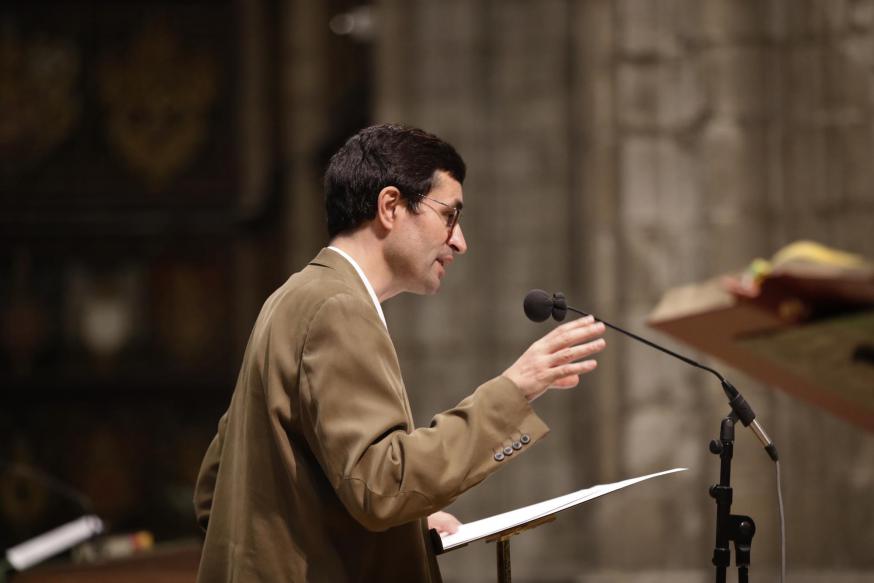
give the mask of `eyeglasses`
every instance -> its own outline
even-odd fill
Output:
[[[446,203],[427,196],[423,194],[416,194],[417,197],[428,200],[448,208],[452,211],[451,214],[445,215],[446,221],[446,225],[451,235],[455,227],[459,222],[462,209],[460,206],[453,206]]]

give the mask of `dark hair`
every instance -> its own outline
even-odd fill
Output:
[[[330,237],[355,228],[376,216],[376,205],[379,192],[387,186],[396,186],[414,213],[418,208],[418,195],[430,193],[434,173],[439,170],[447,171],[459,184],[464,182],[466,167],[464,161],[452,146],[439,138],[420,129],[400,125],[384,124],[365,128],[349,139],[331,158],[324,180],[326,211]]]

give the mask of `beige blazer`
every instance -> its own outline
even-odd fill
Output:
[[[195,492],[195,515],[206,531],[198,582],[429,582],[441,580],[427,534],[425,516],[445,507],[461,494],[522,453],[549,431],[511,381],[501,376],[484,384],[457,406],[434,417],[429,427],[415,429],[395,350],[360,277],[346,259],[325,248],[304,270],[295,274],[265,302],[250,337],[229,409],[219,422],[218,431],[203,460]]]

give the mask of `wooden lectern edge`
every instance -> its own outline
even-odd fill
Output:
[[[790,395],[870,432],[874,432],[874,412],[845,397],[839,393],[824,391],[809,379],[773,361],[762,358],[738,343],[739,338],[758,333],[778,333],[790,326],[768,327],[755,310],[748,306],[739,305],[734,308],[681,317],[674,320],[650,320],[646,323],[652,328],[673,338],[726,364],[759,382],[778,388]],[[715,327],[723,330],[720,335],[706,335],[700,331],[707,326]]]
[[[485,543],[506,541],[514,536],[523,532],[553,521],[556,519],[556,512],[526,523],[512,527],[503,531],[485,537]],[[438,555],[468,546],[469,542],[454,547],[448,550],[444,549],[442,542],[442,538],[434,528],[428,530],[436,556]]]
[[[510,528],[485,538],[485,542],[487,543],[499,541],[504,541],[527,530],[532,529],[544,524],[554,521],[556,517],[556,513],[554,513],[535,520]]]

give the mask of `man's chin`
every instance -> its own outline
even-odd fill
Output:
[[[417,295],[432,295],[436,294],[439,290],[441,282],[438,280],[435,282],[428,282],[422,285],[414,287],[408,288],[405,292]]]
[[[416,278],[411,285],[407,287],[407,291],[416,295],[433,295],[437,293],[441,287],[442,281],[446,274],[443,266],[438,264],[438,269],[433,270],[423,277]]]
[[[436,294],[439,290],[441,286],[442,281],[442,277],[438,276],[433,277],[435,278],[429,280],[425,282],[424,288],[423,295],[432,295]]]
[[[425,295],[432,295],[437,293],[441,286],[442,280],[446,274],[445,268],[440,262],[436,262],[436,268],[428,274],[429,277],[425,278],[423,282],[424,291],[422,293]]]
[[[436,282],[429,282],[421,293],[424,295],[432,295],[437,294],[439,290],[441,285],[441,281],[437,280]]]

